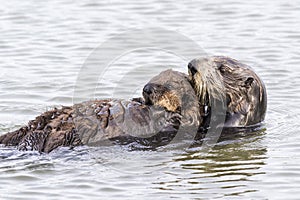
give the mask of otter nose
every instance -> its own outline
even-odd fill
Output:
[[[146,84],[143,89],[143,92],[147,94],[151,94],[153,90],[153,85],[149,84]]]
[[[188,65],[188,68],[192,75],[195,75],[197,72],[197,70],[194,65],[190,62]]]

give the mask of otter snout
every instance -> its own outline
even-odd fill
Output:
[[[143,89],[143,93],[150,95],[154,90],[154,88],[153,84],[149,84],[149,83],[145,85]]]
[[[161,98],[165,96],[168,90],[167,88],[161,85],[153,83],[149,83],[145,85],[143,89],[143,96],[145,100],[145,104],[148,105],[152,105],[157,104],[157,103]]]
[[[145,85],[143,89],[143,96],[145,100],[145,104],[148,105],[153,105],[153,97],[154,99],[153,95],[154,95],[156,90],[156,86],[153,84],[149,83]]]
[[[193,76],[197,73],[197,69],[196,68],[191,61],[188,65],[188,68],[192,75]]]

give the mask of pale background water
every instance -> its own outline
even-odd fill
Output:
[[[231,56],[251,65],[264,81],[268,91],[268,108],[265,131],[220,142],[207,154],[198,149],[186,150],[182,149],[172,150],[162,148],[157,151],[137,151],[129,152],[126,148],[117,146],[96,148],[80,147],[72,151],[63,148],[46,155],[33,152],[19,152],[12,148],[0,147],[0,199],[241,199],[300,199],[300,137],[299,133],[300,61],[300,1],[207,1],[183,1],[179,2],[151,0],[146,2],[91,1],[87,0],[79,1],[61,0],[45,2],[35,0],[21,1],[11,0],[0,2],[0,135],[25,124],[39,114],[55,105],[71,105],[78,73],[86,59],[96,47],[114,36],[132,28],[158,27],[185,35],[203,48],[206,53]],[[143,70],[160,65],[152,70],[154,74],[159,72],[161,66],[170,67],[186,72],[187,61],[165,52],[151,49],[141,49],[122,56],[113,62],[112,67],[118,70],[101,79],[94,97],[122,97],[139,96],[143,84],[148,81]],[[134,73],[130,72],[130,81],[118,73],[133,66],[142,66]],[[117,84],[118,90],[114,92]]]

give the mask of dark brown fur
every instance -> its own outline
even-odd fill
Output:
[[[144,91],[146,90],[147,86],[154,84],[160,87],[162,90],[153,90],[150,96],[144,92],[145,102],[142,98],[128,101],[115,99],[100,100],[88,101],[68,107],[56,108],[50,111],[45,112],[28,123],[28,125],[17,130],[0,136],[0,144],[15,146],[20,150],[35,150],[41,152],[49,152],[61,146],[73,147],[84,144],[91,145],[101,145],[108,141],[113,141],[122,144],[127,144],[133,142],[138,142],[144,145],[162,145],[168,143],[175,135],[180,126],[198,126],[200,122],[198,102],[194,100],[198,98],[192,88],[187,78],[184,74],[168,70],[155,77],[145,86]]]
[[[267,95],[265,87],[262,81],[252,69],[252,68],[232,58],[221,56],[213,56],[204,58],[192,60],[188,65],[189,71],[189,76],[193,86],[198,96],[201,107],[206,107],[207,110],[211,110],[211,106],[215,106],[212,102],[220,103],[224,102],[226,107],[224,112],[225,118],[224,127],[232,128],[235,127],[248,127],[259,126],[265,117],[267,105]],[[219,113],[208,113],[211,115],[219,116]]]

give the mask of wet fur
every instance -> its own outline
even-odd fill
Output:
[[[61,146],[67,146],[72,148],[79,145],[86,144],[101,145],[101,141],[112,140],[119,144],[126,144],[134,142],[138,142],[144,145],[164,145],[175,136],[179,127],[183,127],[198,126],[201,121],[198,104],[195,100],[197,97],[190,84],[186,75],[168,69],[152,79],[148,84],[156,84],[160,89],[154,91],[152,96],[145,97],[145,101],[141,98],[134,99],[130,101],[118,100],[97,100],[85,102],[69,107],[56,108],[50,111],[45,112],[28,123],[28,125],[17,130],[0,136],[0,144],[12,146],[17,146],[19,150],[34,150],[47,153]],[[155,135],[142,135],[158,130]],[[136,135],[130,135],[133,131],[137,131]],[[156,121],[152,119],[160,119]]]
[[[220,56],[214,56],[205,58],[197,59],[192,60],[189,64],[189,78],[198,96],[200,105],[211,107],[213,102],[226,102],[227,107],[226,118],[224,127],[243,127],[259,125],[264,120],[267,106],[267,99],[265,86],[262,81],[250,67],[232,58]]]

